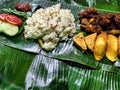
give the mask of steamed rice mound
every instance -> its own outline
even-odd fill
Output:
[[[74,20],[75,20],[73,15],[72,14],[70,10],[66,9],[60,9],[60,4],[56,4],[58,5],[54,5],[45,9],[40,9],[38,10],[34,13],[33,13],[31,17],[28,17],[27,21],[26,19],[26,24],[24,28],[25,28],[24,35],[25,39],[38,39],[38,38],[42,40],[43,42],[43,46],[41,47],[47,50],[52,50],[57,45],[59,41],[67,40],[69,36],[72,36],[75,32],[76,30]]]

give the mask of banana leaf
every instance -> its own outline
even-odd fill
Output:
[[[118,71],[118,73],[115,73],[103,71],[101,69],[97,68],[93,69],[94,67],[91,68],[83,65],[79,64],[79,62],[75,63],[71,62],[72,59],[73,61],[75,57],[77,57],[76,61],[79,57],[80,58],[81,52],[76,47],[68,46],[73,44],[74,43],[70,41],[72,39],[68,40],[69,44],[64,44],[65,48],[62,49],[62,52],[55,53],[55,50],[52,54],[51,51],[48,56],[45,51],[40,52],[38,51],[37,53],[42,55],[36,55],[35,52],[31,53],[30,49],[28,50],[29,51],[18,48],[18,46],[13,46],[17,44],[22,44],[26,49],[27,47],[27,46],[16,40],[21,40],[24,38],[14,39],[17,37],[12,38],[1,35],[0,40],[1,38],[0,45],[0,89],[3,90],[25,90],[23,89],[30,90],[60,90],[58,89],[67,90],[99,90],[103,89],[108,90],[119,90],[120,86],[119,79],[120,81],[119,74],[119,70],[115,67],[116,72]],[[53,59],[60,55],[64,53],[68,55],[73,52],[74,52],[73,56],[75,56],[70,60],[63,60]],[[50,2],[44,2],[44,5],[42,2],[41,6],[47,5],[49,6],[56,3],[51,2],[48,4]],[[35,0],[31,0],[27,1],[25,2],[29,2],[34,3],[34,5],[42,1]],[[103,61],[99,63],[105,63],[105,65],[109,65],[113,66],[113,63],[104,61]],[[7,4],[9,3],[12,5],[18,0],[15,0],[15,2],[11,1],[13,2],[6,1],[3,5],[7,2]],[[64,8],[73,7],[69,5],[63,5],[62,3],[62,7]],[[74,6],[73,5],[74,9],[79,12],[78,7]],[[34,42],[35,46],[36,42],[31,40],[26,43]],[[50,57],[50,55],[57,56],[55,57]],[[77,16],[77,15],[73,10],[72,12]],[[64,54],[61,58],[65,58]],[[33,47],[33,50],[38,50]],[[117,66],[119,66],[119,62],[118,61]],[[31,47],[30,43],[28,47]],[[7,6],[5,7],[9,7],[9,5]],[[94,63],[94,60],[93,62],[90,63]],[[69,48],[69,49],[66,48],[70,47]],[[89,57],[92,58],[92,56]],[[104,67],[105,66],[101,67],[104,68]]]
[[[18,87],[15,85],[22,86],[21,88],[24,88],[25,78],[30,66],[32,61],[35,56],[36,55],[29,53],[31,54],[24,52],[14,49],[11,48],[3,45],[1,43],[0,46],[0,75],[1,79],[0,80],[1,80],[0,89],[4,90],[2,89],[7,88],[12,88],[10,87],[14,86]]]
[[[30,89],[37,90],[58,90],[56,89],[68,90],[68,68],[67,64],[66,64],[62,62],[61,61],[46,57],[42,55],[37,55],[35,59],[34,58],[34,62],[32,62],[31,66],[26,76],[26,90]]]
[[[26,90],[30,89],[37,90],[41,89],[44,90],[55,90],[58,88],[64,89],[62,90],[67,90],[68,86],[67,81],[67,70],[68,68],[67,64],[63,63],[63,62],[46,57],[42,55],[38,55],[31,53],[29,53],[19,50],[5,46],[2,44],[0,44],[0,89],[5,90],[22,90],[26,89]]]
[[[120,11],[119,3],[120,5],[119,1],[120,3],[120,0],[73,0],[75,4],[86,6],[91,7],[96,7],[96,8],[109,10],[116,11]]]
[[[83,54],[82,51],[81,52],[78,48],[74,47],[74,50],[69,53],[65,53],[60,55],[56,55],[55,58],[58,59],[65,61],[72,61],[73,62],[82,64],[90,67],[96,69],[104,71],[117,73],[120,74],[120,71],[119,66],[120,68],[119,64],[120,60],[119,60],[114,63],[113,63],[110,61],[105,57],[104,56],[103,60],[99,61],[99,62],[95,60],[94,56],[92,56],[94,55],[90,53],[92,52],[87,52]]]
[[[3,90],[47,90],[61,90],[59,89],[66,90],[97,90],[95,89],[99,90],[103,89],[108,90],[112,89],[113,90],[119,90],[120,86],[119,81],[120,79],[119,74],[104,72],[106,71],[94,70],[92,69],[81,65],[69,62],[64,62],[54,59],[49,58],[42,55],[37,55],[29,53],[15,49],[2,45],[0,45],[1,54],[0,59],[0,60],[4,60],[0,63],[1,70],[0,71],[1,80],[0,78],[0,89]]]
[[[71,67],[69,68],[68,77],[68,82],[69,90],[119,90],[120,86],[119,80],[120,80],[119,74],[104,72],[105,71],[93,70],[84,69],[82,68]]]
[[[70,39],[65,42],[60,42],[54,50],[50,52],[47,52],[41,48],[36,40],[25,40],[24,37],[23,32],[22,34],[14,37],[7,37],[3,35],[1,35],[0,42],[1,43],[8,46],[19,49],[24,51],[31,52],[47,56],[48,57],[52,57],[58,59],[70,61],[76,62],[80,64],[86,65],[95,69],[99,69],[105,71],[111,72],[120,73],[120,71],[118,67],[120,67],[120,60],[118,59],[116,63],[112,63],[105,57],[101,62],[97,62],[94,58],[92,53],[87,52],[86,54],[81,53],[79,49],[78,51],[78,48],[74,47],[74,45],[72,39],[73,38],[68,38]],[[61,3],[61,8],[63,8],[70,9],[74,16],[77,17],[80,11],[81,11],[87,8],[88,7],[80,6],[72,6],[68,4]],[[39,6],[43,7],[45,8],[50,6],[54,4],[56,4],[56,2],[46,1],[38,1],[34,0],[36,1],[31,2],[31,5],[33,8],[32,12],[33,11]],[[101,13],[105,13],[110,12],[114,13],[118,13],[120,12],[104,10],[98,9]],[[77,19],[76,21],[76,26],[79,23]],[[13,4],[12,4],[10,5],[15,5]]]

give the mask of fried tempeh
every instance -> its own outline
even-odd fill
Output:
[[[106,49],[107,43],[107,34],[104,32],[103,32],[99,34],[96,39],[93,52],[94,52],[94,55],[95,59],[99,61],[100,60],[105,56]]]
[[[85,37],[85,41],[87,46],[90,50],[91,51],[93,52],[94,45],[97,35],[97,33],[92,33],[94,34],[91,34]]]
[[[108,34],[107,46],[106,55],[109,60],[113,62],[117,60],[118,58],[118,38],[115,36],[111,34],[109,36]]]
[[[73,40],[75,44],[79,46],[82,51],[83,52],[84,52],[88,49],[87,48],[85,41],[85,38],[83,34],[84,33],[80,33],[78,34],[75,36],[74,36]]]

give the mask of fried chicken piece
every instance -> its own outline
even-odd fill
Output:
[[[113,30],[109,30],[108,33],[110,34],[119,35],[120,34],[120,30],[119,30],[111,29]]]
[[[98,15],[100,13],[95,9],[97,8],[87,8],[87,9],[80,13],[79,16],[80,19],[85,18],[90,18],[94,16],[92,15]]]
[[[82,18],[84,19],[81,19],[81,24],[83,25],[87,25],[89,22],[90,21],[86,18]]]
[[[115,14],[113,20],[113,24],[115,25],[116,29],[119,29],[120,31],[120,14]]]
[[[96,25],[88,24],[86,27],[85,31],[91,33],[100,33],[102,30],[103,29],[99,26],[101,25]]]
[[[115,14],[109,13],[105,14],[101,14],[94,8],[89,8],[87,9],[82,12],[80,12],[79,17],[80,22],[80,26],[82,30],[86,30],[85,31],[90,33],[90,32],[92,33],[97,32],[95,33],[100,33],[101,29],[103,31],[108,30],[106,31],[113,30],[120,30],[120,14]]]

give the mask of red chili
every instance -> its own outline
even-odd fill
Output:
[[[28,11],[32,11],[31,7],[29,3],[17,3],[16,2],[15,7],[18,11],[22,11],[27,12]]]

